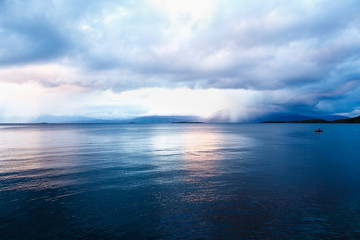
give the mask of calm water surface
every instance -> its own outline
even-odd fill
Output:
[[[118,124],[58,125],[49,124],[45,125],[0,125],[0,239],[225,239],[360,239],[360,124],[330,124],[320,125],[325,131],[320,135],[313,132],[319,125],[307,124],[142,124]]]

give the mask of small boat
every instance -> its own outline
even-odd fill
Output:
[[[315,129],[314,132],[318,132],[319,133],[323,132],[323,130],[319,128],[317,129]]]

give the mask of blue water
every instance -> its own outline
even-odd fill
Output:
[[[360,124],[326,124],[320,125],[325,131],[321,134],[314,133],[315,124],[120,124],[67,124],[48,124],[44,125],[0,125],[0,239],[225,239],[360,239]]]

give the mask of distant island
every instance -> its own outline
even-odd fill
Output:
[[[358,117],[344,119],[340,119],[332,121],[325,120],[321,119],[301,120],[289,121],[264,121],[261,123],[360,123],[360,116],[356,116]]]
[[[199,124],[197,123],[202,123],[204,122],[194,121],[180,121],[178,122],[171,122],[174,123],[194,123]]]

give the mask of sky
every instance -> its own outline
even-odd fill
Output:
[[[314,0],[292,1],[278,0],[274,1],[214,0],[76,0],[0,0],[0,122],[31,122],[44,115],[65,116],[80,116],[107,119],[115,119],[154,115],[192,115],[207,118],[225,113],[229,121],[233,122],[273,112],[294,112],[305,115],[324,114],[338,114],[351,117],[360,115],[360,3],[356,0],[330,1]]]

